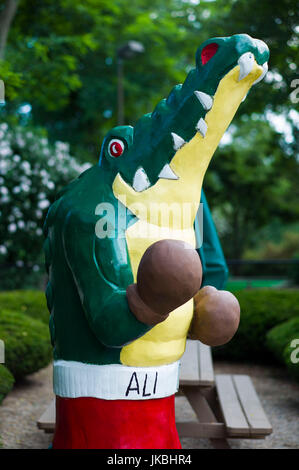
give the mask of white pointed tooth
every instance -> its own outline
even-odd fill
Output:
[[[242,100],[243,103],[246,99],[247,97],[247,93]]]
[[[254,65],[255,60],[254,55],[250,52],[246,52],[248,53],[245,53],[240,57],[238,61],[238,65],[240,66],[240,71],[238,81],[240,81],[246,77],[252,70]]]
[[[184,139],[178,135],[172,132],[171,135],[173,139],[173,144],[174,150],[178,150],[179,149],[186,143]]]
[[[265,76],[268,71],[268,64],[266,61],[262,66],[263,70],[262,74],[257,78],[258,79],[254,81],[253,84],[254,85],[261,81]]]
[[[213,98],[209,95],[203,92],[199,91],[195,90],[197,91],[194,91],[195,96],[196,96],[202,105],[205,110],[210,110],[213,104]]]
[[[163,168],[158,176],[159,178],[168,179],[176,180],[180,178],[174,173],[174,172],[171,168],[169,164],[166,164]]]
[[[196,129],[204,138],[206,134],[208,128],[206,123],[204,119],[202,117],[198,122],[196,126]]]
[[[133,179],[133,183],[132,185],[134,190],[138,192],[140,192],[146,189],[150,186],[150,183],[146,173],[144,169],[141,166],[136,172]]]

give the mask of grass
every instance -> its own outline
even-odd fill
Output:
[[[280,288],[285,287],[288,281],[284,279],[266,279],[252,278],[248,278],[244,279],[240,278],[241,279],[229,279],[226,284],[225,287],[226,290],[231,291],[246,289],[251,288]]]

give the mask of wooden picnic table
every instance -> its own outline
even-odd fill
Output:
[[[181,359],[179,392],[185,395],[196,415],[197,421],[176,422],[180,437],[209,438],[214,448],[229,448],[228,438],[263,438],[272,433],[272,429],[258,397],[250,377],[246,375],[234,375],[226,374],[214,375],[212,356],[210,347],[203,344],[199,341],[187,340],[185,353]],[[55,400],[53,400],[38,421],[37,426],[46,432],[54,432],[55,426]]]

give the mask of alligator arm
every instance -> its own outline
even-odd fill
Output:
[[[87,220],[82,220],[82,213],[78,221],[78,213],[71,212],[67,216],[63,232],[63,240],[65,253],[68,264],[74,278],[89,325],[99,341],[106,346],[121,347],[145,334],[151,327],[139,321],[129,309],[126,294],[126,286],[133,282],[133,278],[125,238],[112,239],[108,238],[101,240],[96,236],[94,228],[94,216],[85,216]]]
[[[202,191],[201,202],[203,205],[203,218],[202,222],[203,226],[203,240],[201,240],[201,232],[198,217],[196,217],[194,225],[198,249],[197,250],[201,260],[203,272],[203,276],[202,287],[208,285],[216,287],[218,289],[223,289],[228,276],[228,269],[218,236],[204,191]]]

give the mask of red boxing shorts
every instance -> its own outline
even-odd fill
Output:
[[[175,423],[174,395],[162,398],[143,400],[107,400],[90,397],[68,398],[56,397],[56,428],[53,443],[53,449],[181,449],[181,447]]]

